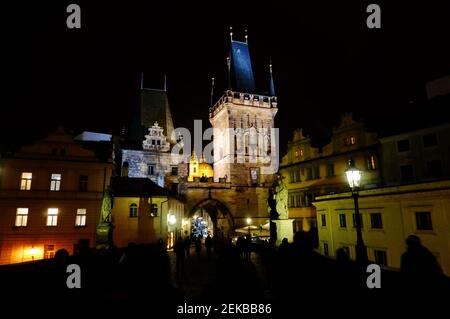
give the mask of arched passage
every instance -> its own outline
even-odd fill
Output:
[[[208,198],[201,201],[194,205],[189,212],[188,218],[192,219],[193,217],[201,211],[208,214],[213,224],[213,234],[219,236],[231,236],[235,228],[234,221],[232,216],[228,208],[224,204],[219,201],[215,199]]]

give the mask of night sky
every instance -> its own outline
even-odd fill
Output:
[[[327,141],[332,126],[338,123],[340,113],[352,110],[358,118],[364,118],[370,127],[385,135],[395,129],[406,129],[423,117],[422,111],[431,112],[442,121],[447,119],[449,106],[424,107],[425,82],[450,74],[450,1],[375,1],[382,7],[382,27],[379,31],[366,27],[366,6],[374,1],[291,1],[266,2],[220,1],[132,1],[37,1],[26,3],[2,4],[1,28],[2,36],[2,82],[1,101],[2,113],[0,135],[3,144],[14,145],[40,137],[60,124],[74,131],[89,130],[119,133],[122,126],[128,125],[139,96],[140,72],[145,71],[145,87],[163,88],[163,75],[167,75],[168,94],[175,126],[192,127],[194,118],[207,120],[210,95],[210,79],[213,73],[216,79],[216,98],[226,87],[226,58],[229,48],[228,27],[233,26],[236,39],[244,40],[244,29],[248,29],[250,49],[257,85],[262,92],[268,89],[268,60],[272,58],[276,92],[279,98],[279,110],[276,122],[281,129],[282,144],[286,144],[294,127],[304,127],[318,145]],[[67,29],[66,24],[66,5],[77,2],[81,7],[82,29]]]

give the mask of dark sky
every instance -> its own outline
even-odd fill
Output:
[[[272,59],[279,108],[277,122],[284,145],[295,127],[304,127],[318,143],[325,141],[342,112],[351,111],[368,122],[369,126],[383,133],[393,127],[406,127],[413,114],[419,119],[425,96],[425,82],[450,73],[450,1],[375,1],[382,7],[382,29],[376,30],[366,28],[366,6],[373,1],[227,1],[72,1],[36,1],[28,3],[17,1],[12,4],[2,4],[1,30],[3,43],[1,104],[2,110],[0,137],[11,144],[40,136],[60,124],[75,130],[85,129],[118,133],[121,127],[129,124],[132,111],[138,101],[140,72],[145,71],[145,86],[162,88],[164,74],[167,74],[168,92],[175,126],[191,127],[194,119],[207,119],[208,113],[211,75],[215,74],[217,95],[226,88],[226,58],[229,47],[228,26],[234,26],[235,38],[243,40],[243,29],[248,28],[250,49],[257,82],[262,89],[266,85],[268,60]],[[66,26],[66,5],[78,2],[82,11],[82,28],[69,30]]]

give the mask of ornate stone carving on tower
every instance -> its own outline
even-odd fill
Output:
[[[152,127],[148,128],[149,134],[145,135],[145,139],[143,142],[143,149],[145,150],[162,152],[166,152],[170,150],[170,144],[168,141],[166,136],[164,135],[163,128],[158,125],[158,122],[155,122]]]

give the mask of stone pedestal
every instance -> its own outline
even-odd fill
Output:
[[[108,248],[112,243],[112,227],[111,225],[106,223],[102,223],[97,226],[96,247],[99,248]]]
[[[277,240],[276,244],[277,246],[282,242],[283,238],[287,238],[289,243],[293,242],[294,233],[294,229],[293,225],[294,219],[286,219],[284,220],[273,220],[277,227]]]

